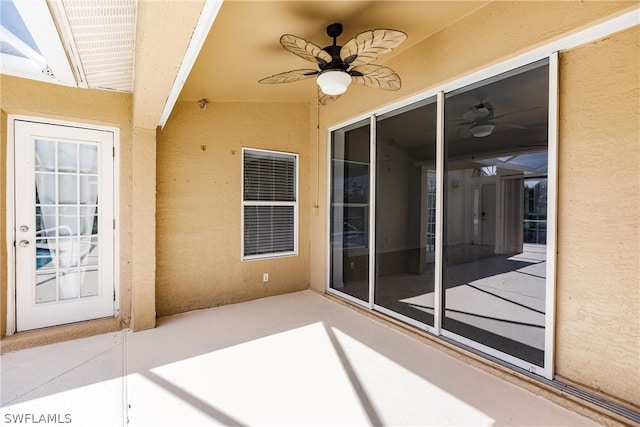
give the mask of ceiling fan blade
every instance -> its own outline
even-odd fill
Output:
[[[532,107],[510,112],[504,113],[493,117],[493,119],[496,119],[504,117],[510,115],[519,113],[533,110],[542,108],[539,106],[534,106],[536,107]]]
[[[492,121],[491,122],[491,123],[497,126],[500,126],[508,128],[517,129],[528,129],[527,127],[519,124],[502,122]]]
[[[322,91],[319,86],[318,89],[318,101],[320,105],[327,105],[333,102],[338,99],[341,95],[328,95],[322,92]]]
[[[462,120],[467,121],[472,121],[476,119],[477,118],[477,114],[472,110],[468,111],[467,111],[462,114]]]
[[[401,81],[399,76],[391,68],[373,64],[367,64],[355,67],[348,72],[352,75],[352,81],[353,83],[379,89],[393,91],[401,89]]]
[[[331,55],[318,46],[302,38],[289,34],[285,34],[280,39],[280,43],[285,49],[306,60],[317,63],[321,65],[325,65],[332,61]]]
[[[404,32],[396,30],[386,29],[376,29],[363,32],[357,35],[346,43],[342,48],[340,54],[341,58],[347,65],[358,66],[366,64],[391,51],[406,40],[407,36]]]
[[[297,70],[293,70],[273,75],[262,79],[257,83],[268,84],[287,83],[307,79],[313,77],[319,73],[319,70],[307,69],[299,69]]]

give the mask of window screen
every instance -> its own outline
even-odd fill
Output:
[[[256,150],[244,149],[243,154],[243,255],[244,259],[278,256],[295,254],[297,250],[297,155],[293,154]]]

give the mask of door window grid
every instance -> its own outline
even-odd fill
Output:
[[[99,287],[97,271],[98,267],[98,168],[99,161],[97,145],[90,143],[75,143],[55,141],[35,140],[36,214],[36,284],[35,303],[39,304],[63,300],[83,298],[98,295]]]

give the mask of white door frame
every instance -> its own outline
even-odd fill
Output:
[[[6,336],[13,335],[16,331],[16,257],[15,248],[16,236],[15,195],[16,174],[15,165],[15,121],[26,121],[50,125],[54,125],[113,132],[114,138],[113,144],[114,150],[113,157],[113,216],[115,220],[114,228],[113,257],[114,255],[113,275],[115,295],[114,310],[114,317],[118,317],[120,312],[119,259],[119,157],[120,140],[119,128],[85,123],[58,120],[32,116],[15,115],[9,114],[7,120],[6,181],[6,229],[7,267],[7,293]]]

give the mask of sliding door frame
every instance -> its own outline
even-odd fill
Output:
[[[528,55],[493,66],[429,91],[424,92],[394,104],[329,128],[327,138],[327,163],[329,167],[327,176],[328,200],[327,206],[331,207],[332,155],[332,132],[368,119],[370,125],[369,158],[370,169],[369,178],[369,247],[368,302],[360,300],[331,287],[330,260],[327,264],[327,292],[333,294],[370,309],[390,316],[419,329],[434,335],[445,337],[462,345],[549,379],[553,378],[554,343],[555,331],[556,238],[557,157],[558,56],[557,51],[544,55]],[[444,237],[445,221],[444,213],[445,203],[445,140],[445,97],[446,93],[537,61],[548,59],[549,77],[548,157],[548,222],[546,255],[547,259],[545,290],[545,328],[544,361],[541,367],[488,346],[443,329],[442,320],[445,308],[443,304]],[[434,96],[436,97],[436,235],[434,291],[434,321],[432,326],[390,310],[375,303],[376,267],[376,188],[377,144],[376,131],[377,117]],[[330,230],[326,230],[328,243],[327,260],[331,257]],[[331,223],[331,208],[327,212],[327,224]]]

